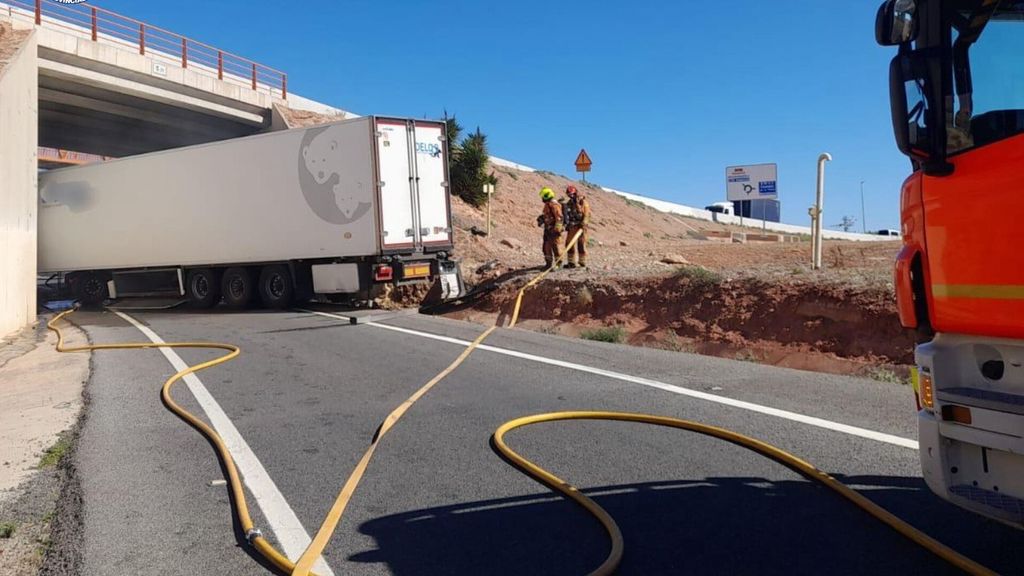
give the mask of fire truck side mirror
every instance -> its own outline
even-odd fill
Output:
[[[909,43],[916,39],[918,29],[916,0],[888,0],[880,6],[876,18],[875,32],[877,43],[883,46],[895,46]]]

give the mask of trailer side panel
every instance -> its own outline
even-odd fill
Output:
[[[40,271],[64,271],[263,262],[372,255],[377,253],[376,188],[368,117],[308,128],[283,131],[48,172],[40,175],[39,257]]]

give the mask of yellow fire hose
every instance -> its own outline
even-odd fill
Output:
[[[607,511],[575,487],[526,459],[508,446],[504,438],[508,432],[537,423],[570,420],[607,420],[633,422],[687,430],[731,442],[774,460],[827,487],[937,556],[970,574],[990,576],[995,572],[967,558],[916,529],[826,473],[793,455],[766,443],[725,429],[680,419],[635,413],[577,411],[540,414],[518,418],[502,424],[492,436],[494,448],[516,468],[580,505],[598,520],[609,535],[611,548],[606,560],[590,575],[601,576],[614,573],[622,559],[624,544],[620,529]],[[296,576],[305,576],[326,547],[381,441],[415,402],[458,367],[498,326],[491,326],[482,333],[446,368],[420,388],[385,418],[360,461],[350,475],[310,544],[297,562],[293,563],[255,529],[248,508],[243,487],[231,455],[219,434],[203,421],[173,401],[171,387],[186,375],[227,362],[240,354],[240,348],[231,344],[198,342],[98,344],[65,348],[63,334],[56,324],[73,311],[57,314],[46,326],[57,334],[58,352],[161,348],[199,348],[225,350],[228,354],[188,367],[164,381],[161,396],[166,407],[198,430],[213,444],[228,473],[234,511],[247,538],[257,551],[283,572]],[[513,327],[517,324],[524,294],[561,263],[564,251],[555,262],[519,290],[509,325]],[[577,243],[582,232],[578,232],[567,245],[567,249]]]
[[[611,541],[611,549],[606,559],[590,576],[612,575],[621,561],[624,548],[621,532],[612,517],[598,504],[575,487],[523,457],[508,446],[504,438],[509,431],[539,423],[574,420],[625,421],[681,429],[717,438],[743,447],[782,464],[806,477],[827,487],[914,542],[965,572],[974,575],[994,575],[995,572],[969,559],[923,533],[833,477],[794,455],[759,440],[721,428],[695,422],[667,417],[633,413],[592,411],[566,411],[525,416],[503,423],[493,435],[493,445],[514,467],[577,503],[595,517],[605,528]]]
[[[230,344],[208,342],[130,343],[99,344],[65,347],[63,334],[57,323],[75,310],[68,310],[58,314],[47,323],[47,328],[55,332],[57,336],[56,351],[61,352],[80,352],[84,351],[173,348],[211,349],[228,351],[224,355],[189,367],[176,373],[164,382],[161,392],[162,401],[169,410],[195,428],[212,443],[228,474],[228,480],[232,494],[234,511],[241,527],[251,545],[263,556],[282,571],[291,573],[295,565],[255,529],[249,512],[243,487],[232,457],[221,437],[213,428],[175,402],[171,395],[172,386],[185,376],[232,360],[240,354],[240,348]]]

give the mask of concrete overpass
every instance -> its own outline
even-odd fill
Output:
[[[0,2],[0,18],[8,21],[16,28],[35,28],[38,53],[39,145],[110,156],[122,156],[246,135],[271,128],[273,103],[287,100],[287,78],[285,73],[211,46],[89,4],[66,5],[50,0],[11,0]]]
[[[0,0],[0,55],[0,337],[35,320],[37,169],[105,157],[118,157],[248,135],[287,127],[287,108],[330,114],[347,114],[289,93],[286,75],[279,70],[149,24],[88,4],[67,5],[53,0]]]

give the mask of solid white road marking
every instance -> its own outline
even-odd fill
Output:
[[[244,483],[253,496],[274,533],[286,556],[295,562],[310,544],[311,538],[290,506],[257,457],[227,415],[195,374],[187,374],[182,379],[209,419],[210,423],[224,441],[242,475]],[[116,311],[117,315],[134,326],[154,343],[166,343],[154,331],[123,312]],[[186,370],[188,366],[172,348],[158,348],[176,371]],[[322,556],[317,562],[315,570],[318,574],[334,576],[332,571]]]
[[[478,349],[534,362],[555,366],[641,385],[669,392],[805,424],[846,434],[906,448],[917,450],[919,446],[916,440],[780,409],[695,390],[654,380],[569,362],[557,360],[483,344]],[[365,325],[467,347],[470,342],[459,339],[393,326],[370,322]],[[349,321],[347,316],[309,310],[300,310],[312,314]]]

